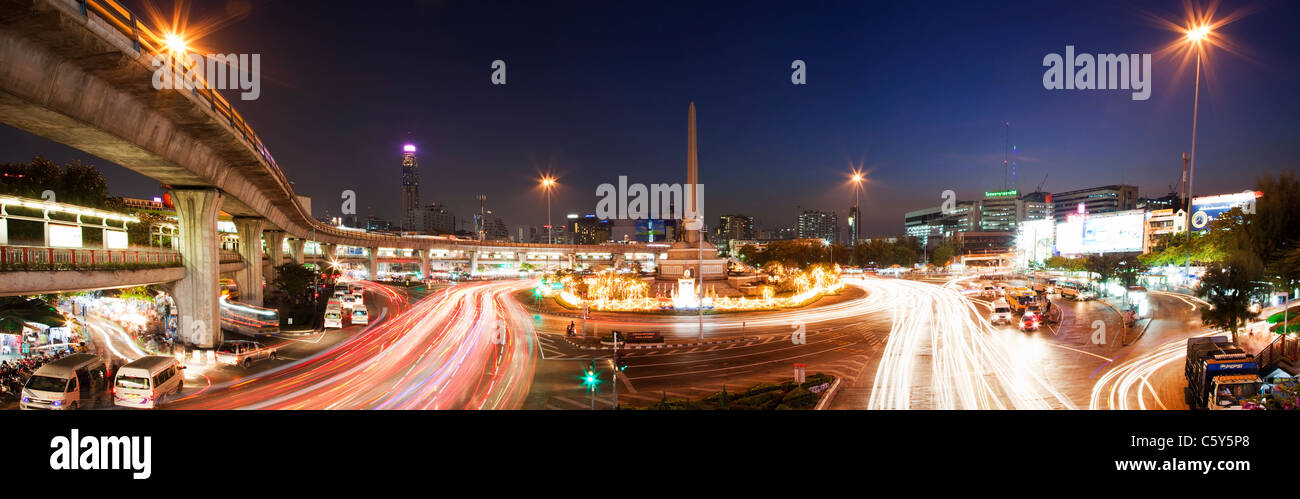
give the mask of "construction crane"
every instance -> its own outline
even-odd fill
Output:
[[[1046,173],[1045,172],[1044,178],[1040,183],[1035,190],[1035,192],[1042,192],[1042,190],[1044,186],[1050,172]]]

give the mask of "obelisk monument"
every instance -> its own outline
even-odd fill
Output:
[[[687,182],[683,194],[685,198],[685,212],[681,227],[685,228],[690,217],[702,216],[697,205],[698,195],[695,190],[699,184],[696,124],[696,110],[693,101],[689,103],[688,118],[687,165]],[[685,230],[682,240],[691,245],[701,241],[700,235],[698,230]]]
[[[698,161],[698,149],[695,105],[691,101],[688,112],[687,163],[687,182],[683,189],[684,211],[678,227],[678,242],[669,247],[667,258],[657,261],[657,277],[662,280],[669,280],[674,284],[690,270],[693,278],[703,280],[726,280],[726,260],[719,257],[717,248],[702,237],[698,226],[692,223],[692,217],[699,217],[698,221],[702,224],[701,200],[694,190],[699,184]],[[721,286],[726,287],[725,281]]]

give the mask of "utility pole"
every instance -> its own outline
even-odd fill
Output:
[[[619,373],[619,355],[618,351],[621,334],[620,332],[613,332],[614,346],[614,354],[612,362],[613,366],[612,375],[612,409],[617,409],[618,405],[617,388],[617,380]]]
[[[697,276],[696,275],[699,285],[699,291],[696,296],[697,300],[698,324],[698,342],[702,344],[704,340],[703,327],[703,298],[704,290],[703,285],[704,283],[702,271],[702,264],[703,248],[705,233],[702,214],[697,214],[697,223],[699,223],[699,230]],[[698,187],[692,187],[694,196],[694,190]]]

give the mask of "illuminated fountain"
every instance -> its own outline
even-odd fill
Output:
[[[552,297],[572,308],[588,307],[595,311],[637,312],[680,311],[703,309],[721,312],[771,310],[804,306],[827,294],[835,294],[844,287],[837,273],[819,267],[807,272],[790,273],[780,279],[790,279],[794,291],[790,296],[777,297],[774,287],[764,285],[758,297],[718,297],[715,290],[697,286],[697,281],[688,268],[668,297],[650,296],[648,283],[640,279],[619,275],[612,271],[606,271],[579,281],[572,276],[559,277],[549,276],[542,279],[534,291],[537,296]],[[580,286],[586,287],[585,298],[580,290]]]

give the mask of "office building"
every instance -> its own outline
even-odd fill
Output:
[[[416,220],[416,228],[428,234],[439,235],[453,234],[457,228],[455,215],[445,206],[435,202],[429,204],[425,209],[420,211]]]
[[[416,155],[416,146],[407,143],[403,148],[401,159],[401,213],[399,219],[404,230],[417,230],[421,229],[420,216],[421,206],[419,192],[419,180],[418,161]]]
[[[829,243],[838,242],[839,228],[836,213],[811,210],[806,210],[798,216],[797,234],[799,239],[820,239]]]
[[[1137,208],[1138,198],[1138,187],[1131,185],[1110,185],[1053,194],[1052,198],[1054,206],[1054,219],[1058,221],[1066,220],[1067,215],[1078,213],[1080,203],[1085,213],[1092,214],[1132,210]]]

